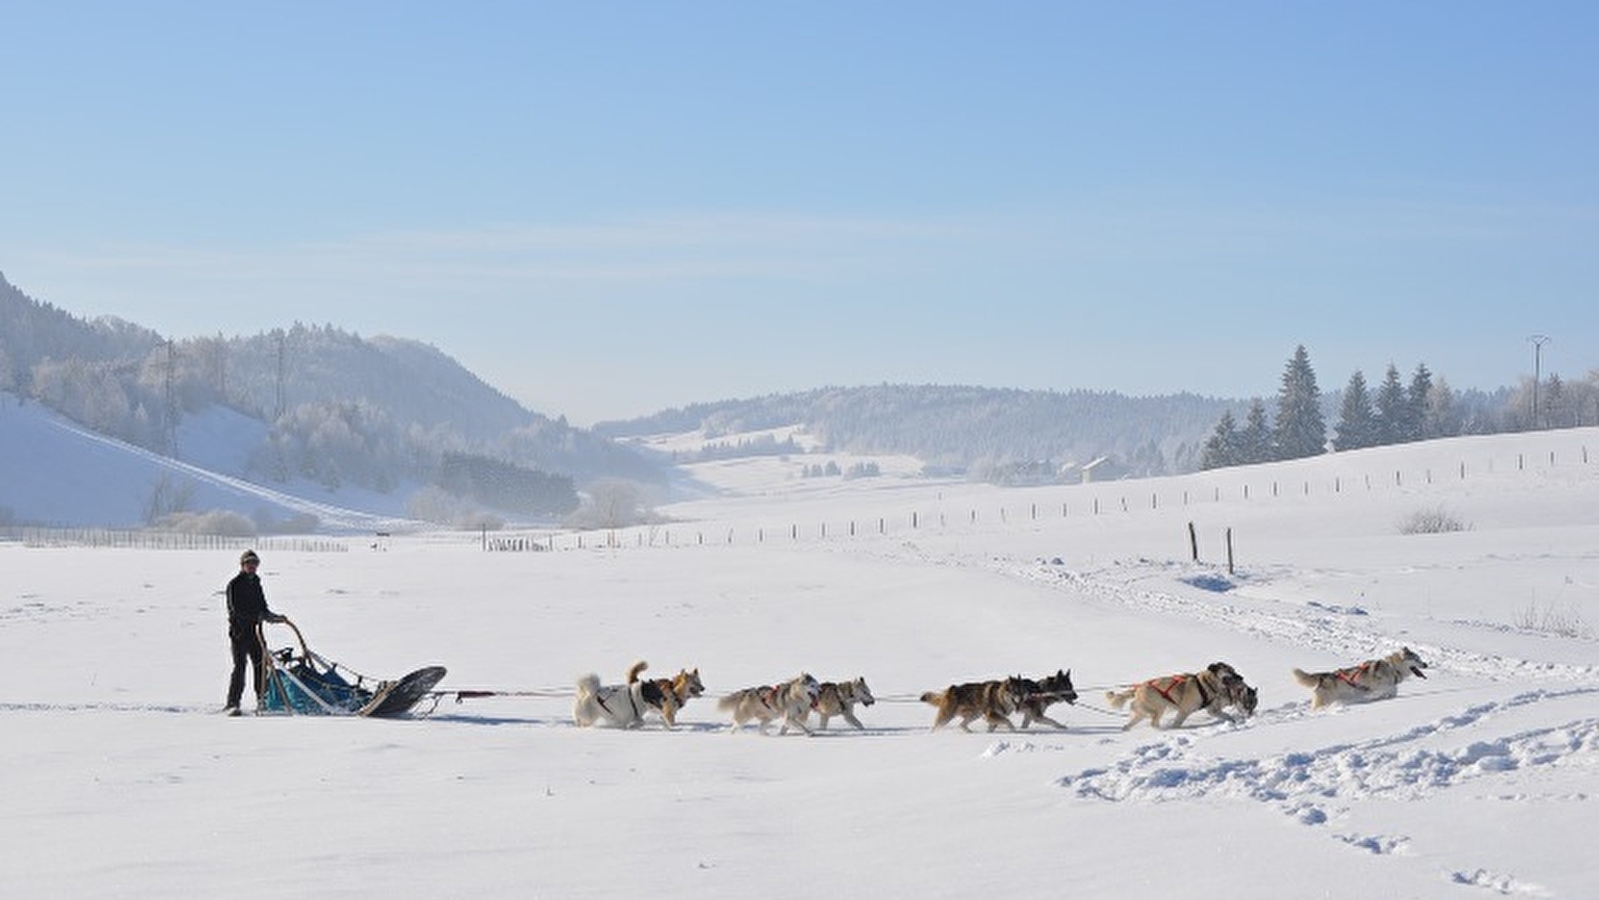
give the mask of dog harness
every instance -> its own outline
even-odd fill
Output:
[[[614,714],[605,700],[605,694],[608,692],[601,691],[594,694],[595,700],[606,713],[614,719]],[[634,719],[642,718],[636,704],[633,699],[633,693],[630,689],[623,692],[626,693]]]
[[[1153,679],[1144,683],[1174,706],[1180,706],[1179,702],[1169,693],[1191,677],[1187,675],[1176,675],[1163,679]],[[1199,689],[1201,702],[1200,707],[1202,709],[1210,705],[1211,698],[1205,687],[1202,679],[1196,678],[1196,685]],[[1169,680],[1165,687],[1161,686],[1159,682],[1163,680]]]
[[[1368,686],[1359,683],[1360,677],[1370,670],[1373,664],[1368,662],[1352,668],[1336,670],[1334,673],[1338,680],[1343,682],[1352,687],[1361,690],[1371,690]]]

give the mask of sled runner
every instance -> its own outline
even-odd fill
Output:
[[[298,627],[285,618],[298,640],[298,650],[293,646],[274,651],[267,647],[263,630],[259,635],[264,649],[265,688],[258,704],[263,714],[348,715],[375,717],[396,717],[405,715],[419,702],[429,696],[447,671],[443,666],[426,666],[395,680],[376,680],[362,675],[340,665],[310,651]]]

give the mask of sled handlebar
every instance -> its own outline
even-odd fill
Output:
[[[303,656],[309,659],[310,653],[307,644],[300,630],[292,621],[289,617],[280,615],[279,620],[281,624],[285,624],[293,631],[298,642]],[[263,648],[265,647],[264,632],[265,619],[262,623],[263,632],[262,639]]]

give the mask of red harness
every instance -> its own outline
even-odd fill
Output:
[[[1341,681],[1357,689],[1368,690],[1366,686],[1359,683],[1360,677],[1370,670],[1372,663],[1368,662],[1352,668],[1336,670],[1334,674]]]

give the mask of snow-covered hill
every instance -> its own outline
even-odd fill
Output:
[[[892,477],[802,484],[781,467],[707,461],[695,475],[722,492],[665,508],[673,522],[551,552],[487,552],[476,536],[399,534],[386,543],[350,539],[346,552],[266,551],[267,594],[321,652],[363,673],[388,677],[431,662],[450,667],[443,689],[496,691],[476,700],[442,694],[430,717],[407,721],[219,717],[227,670],[220,593],[236,552],[0,546],[0,730],[1,896],[292,896],[805,897],[1038,897],[1593,897],[1597,885],[1586,851],[1599,767],[1599,463],[1599,428],[1434,442],[1177,478],[1020,490]],[[838,723],[818,737],[730,734],[714,697],[806,671],[828,680],[865,676],[877,696],[860,733]],[[917,697],[954,682],[1071,668],[1081,699],[1052,709],[1066,731],[928,733],[934,711]],[[1228,660],[1261,692],[1258,715],[1235,725],[1196,716],[1181,730],[1122,729],[1105,690]],[[587,671],[615,680],[638,658],[656,675],[698,666],[710,694],[687,705],[676,731],[577,729],[570,722],[573,681]],[[1289,670],[1344,666],[1403,645],[1432,663],[1393,700],[1313,712]],[[1416,530],[1418,511],[1452,528]]]
[[[0,393],[0,521],[54,526],[141,527],[148,523],[152,507],[182,497],[182,508],[189,512],[234,511],[268,530],[278,525],[312,521],[318,529],[333,532],[388,530],[403,526],[404,489],[386,494],[349,488],[335,492],[303,479],[280,486],[268,486],[218,473],[244,470],[247,461],[240,454],[261,444],[262,423],[220,407],[184,419],[177,434],[178,458],[169,458],[95,433],[38,404],[20,401],[12,394]]]

